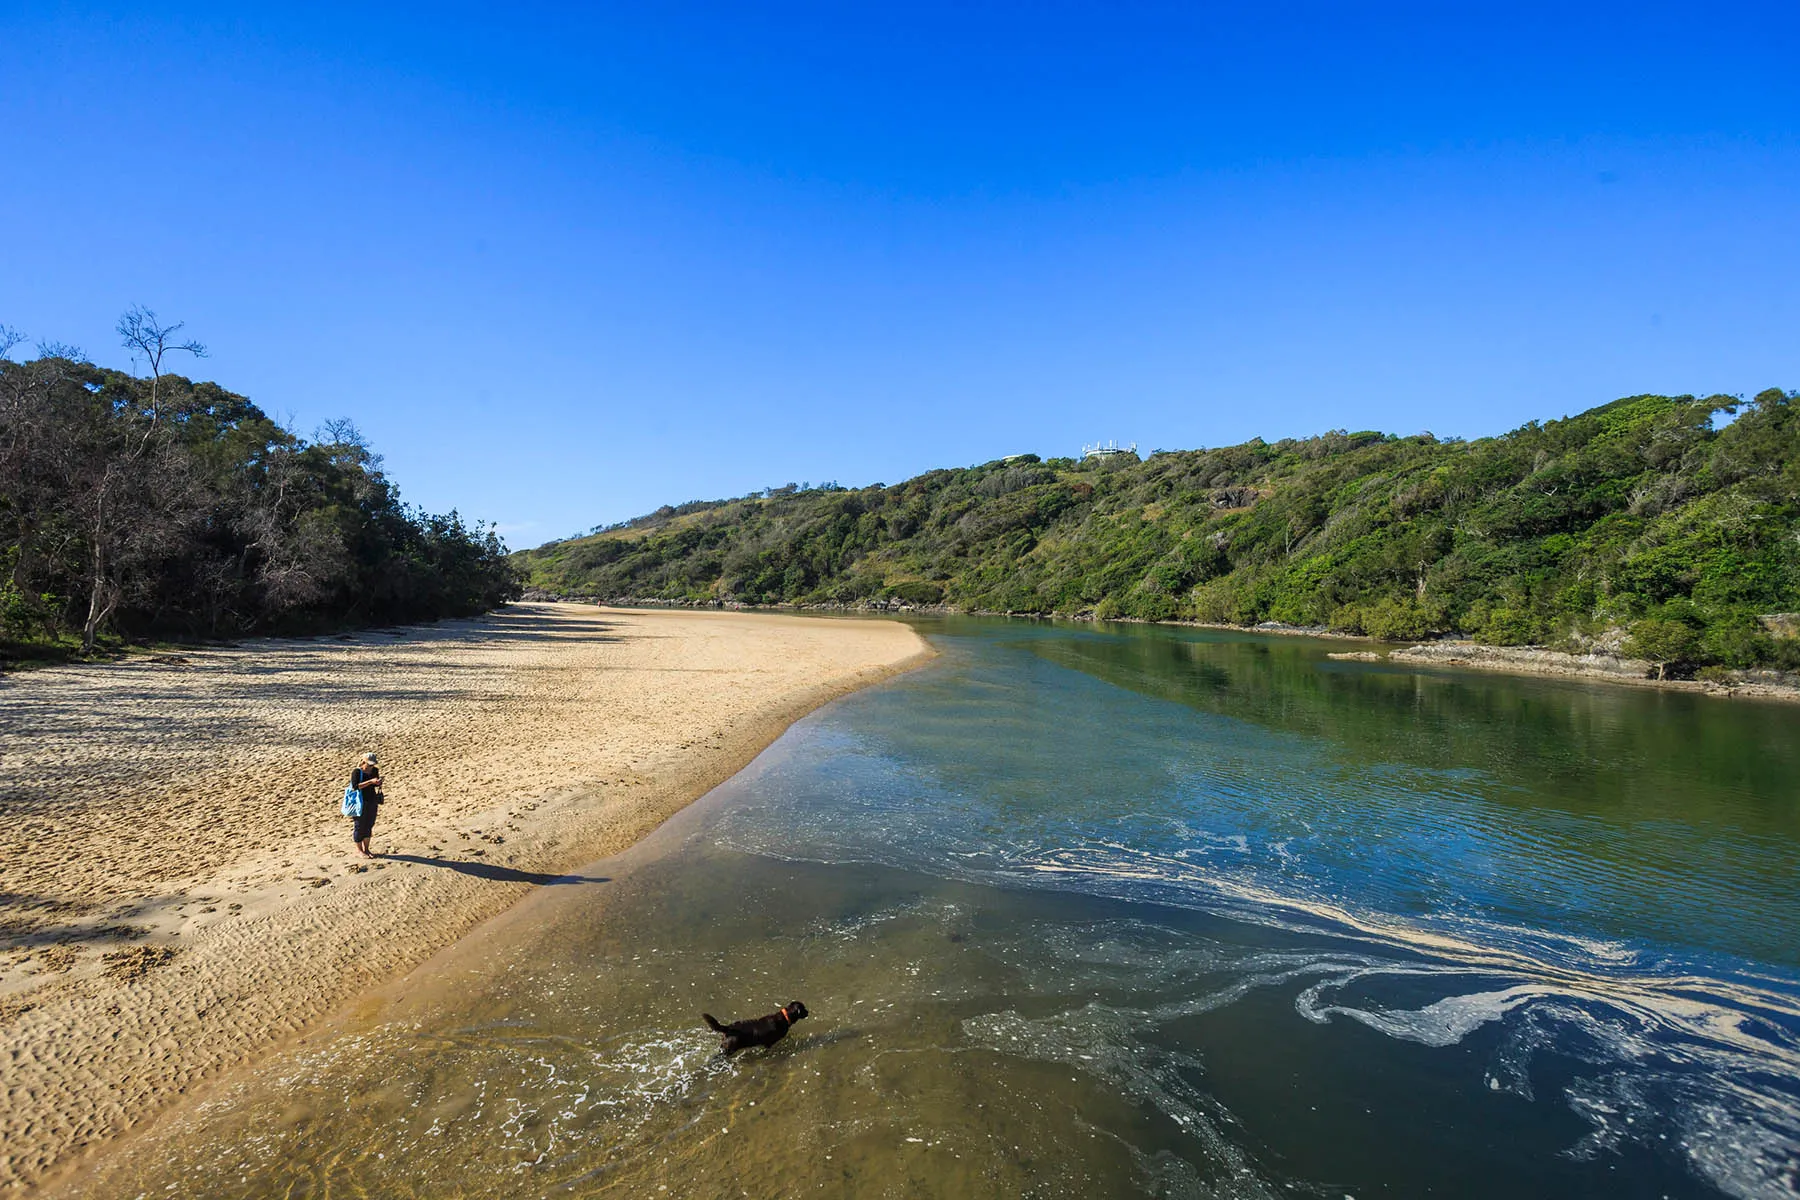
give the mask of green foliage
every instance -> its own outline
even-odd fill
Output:
[[[1775,647],[1761,625],[1741,613],[1728,612],[1716,618],[1705,628],[1699,643],[1697,657],[1728,668],[1743,669],[1773,660]]]
[[[59,607],[58,597],[48,592],[28,593],[21,585],[17,576],[19,549],[15,546],[0,550],[0,596],[0,640],[19,642],[39,633],[53,640],[56,634],[55,615]]]
[[[1373,603],[1353,610],[1360,631],[1374,638],[1386,640],[1417,640],[1431,632],[1432,626],[1430,615],[1416,600],[1385,596]]]
[[[944,590],[941,585],[925,581],[900,581],[887,589],[892,596],[906,603],[916,605],[933,605],[941,603],[944,597]],[[868,594],[861,589],[855,589],[857,595]],[[879,577],[873,577],[872,581],[879,587]]]
[[[77,629],[90,649],[99,633],[136,637],[232,634],[425,620],[482,613],[519,594],[519,583],[502,544],[490,528],[469,525],[457,514],[431,515],[404,505],[376,456],[348,422],[337,423],[313,443],[285,431],[243,396],[170,374],[148,381],[65,357],[46,355],[23,363],[0,357],[0,641],[42,647]]]
[[[1648,660],[1658,667],[1660,676],[1669,664],[1687,662],[1696,657],[1701,644],[1700,633],[1689,622],[1665,617],[1651,617],[1634,623],[1623,648],[1627,654]]]
[[[847,603],[891,597],[970,610],[1253,624],[1269,620],[1405,640],[1458,631],[1492,643],[1570,645],[1650,621],[1675,621],[1692,635],[1667,665],[1736,667],[1800,662],[1800,640],[1764,629],[1758,614],[1800,610],[1800,426],[1793,395],[1770,389],[1746,403],[1727,397],[1630,397],[1578,415],[1471,442],[1336,431],[1316,438],[1157,454],[1141,462],[1016,461],[933,471],[892,487],[795,489],[668,509],[620,529],[515,555],[533,585],[553,592],[617,598]],[[1673,636],[1652,624],[1643,637]],[[906,592],[922,580],[938,591]]]

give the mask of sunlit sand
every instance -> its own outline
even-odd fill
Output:
[[[0,811],[5,813],[0,1029],[5,1041],[5,1092],[0,1107],[0,1187],[37,1181],[202,1082],[301,1032],[366,988],[415,964],[556,873],[623,848],[742,765],[803,712],[926,655],[923,641],[899,623],[699,612],[637,612],[568,605],[517,605],[489,618],[326,639],[265,641],[96,667],[39,671],[0,682]],[[356,858],[337,801],[356,755],[378,750],[389,782],[369,864]]]

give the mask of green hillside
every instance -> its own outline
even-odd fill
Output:
[[[782,490],[661,510],[624,526],[514,555],[530,586],[559,594],[682,601],[821,604],[890,600],[982,611],[1256,624],[1267,620],[1402,640],[1455,630],[1492,643],[1619,647],[1663,663],[1800,667],[1800,649],[1787,622],[1762,619],[1800,607],[1800,395],[1772,389],[1752,399],[1639,396],[1476,442],[1358,432],[1095,462],[1029,457],[930,472],[895,486]]]

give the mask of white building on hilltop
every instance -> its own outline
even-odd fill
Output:
[[[1122,454],[1136,454],[1137,447],[1135,442],[1123,447],[1118,445],[1115,441],[1110,440],[1104,444],[1083,445],[1081,458],[1086,459],[1103,459]]]

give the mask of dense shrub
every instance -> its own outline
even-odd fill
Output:
[[[283,429],[243,396],[171,374],[141,379],[52,352],[24,362],[0,356],[0,637],[13,646],[59,644],[78,636],[84,650],[103,637],[214,635],[423,620],[480,613],[519,595],[519,582],[493,529],[405,507],[372,450],[346,421],[311,443]]]
[[[514,556],[536,585],[558,592],[670,598],[798,602],[856,578],[855,595],[901,595],[907,580],[938,583],[943,601],[968,609],[1257,624],[1268,619],[1397,639],[1460,631],[1495,644],[1585,645],[1631,634],[1667,668],[1800,664],[1800,640],[1765,629],[1759,615],[1800,610],[1800,423],[1793,395],[1770,389],[1746,403],[1729,397],[1629,397],[1576,416],[1470,442],[1340,431],[1310,439],[1175,452],[1100,464],[1063,459],[936,470],[891,488],[781,490],[683,509],[684,514]]]

